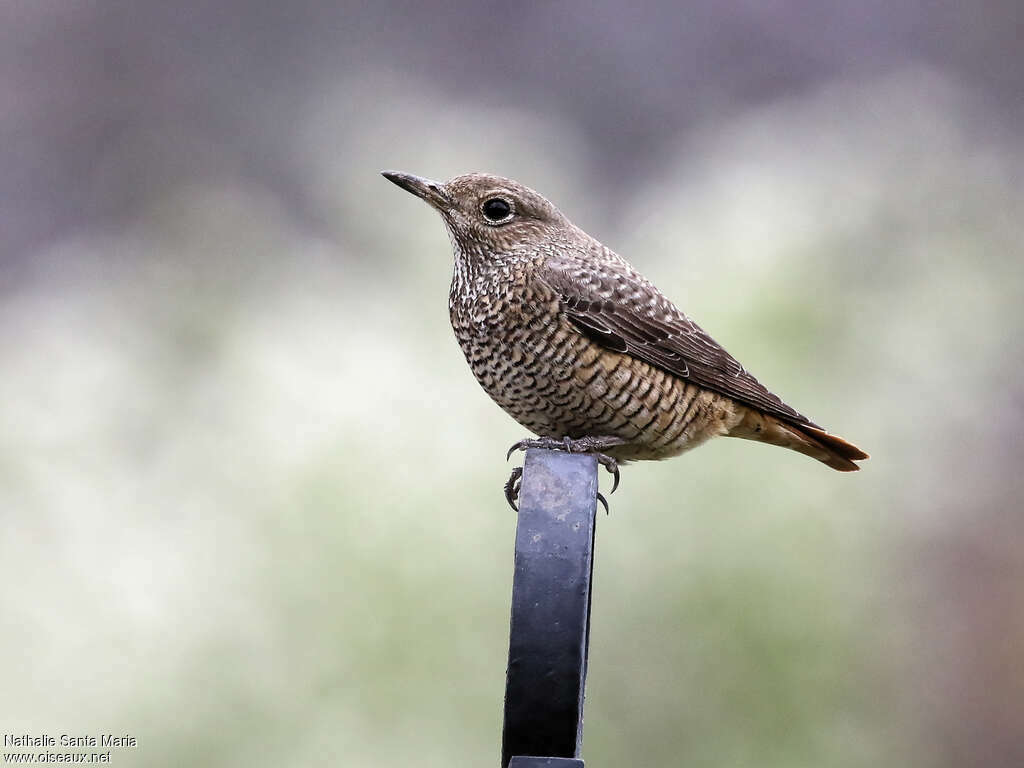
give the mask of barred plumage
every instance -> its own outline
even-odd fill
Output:
[[[452,327],[473,373],[486,392],[519,423],[537,435],[559,438],[615,437],[624,441],[606,451],[618,460],[659,459],[679,454],[714,436],[736,436],[791,448],[845,472],[858,469],[854,461],[868,458],[862,450],[828,433],[773,395],[626,261],[574,225],[543,196],[507,178],[472,173],[441,184],[406,174],[386,172],[385,177],[427,201],[442,214],[456,256],[449,305]]]

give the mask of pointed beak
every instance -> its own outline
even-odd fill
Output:
[[[429,179],[410,174],[392,171],[383,171],[382,176],[403,189],[422,199],[439,210],[450,207],[450,200],[443,190],[443,185]]]

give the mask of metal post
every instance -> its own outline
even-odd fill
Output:
[[[510,768],[584,768],[580,756],[588,646],[597,484],[597,461],[592,455],[532,449],[526,452],[517,529],[501,765]]]

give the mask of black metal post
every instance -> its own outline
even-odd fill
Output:
[[[589,634],[589,621],[597,490],[597,461],[592,455],[532,449],[526,452],[517,529],[501,765],[510,768],[584,768],[580,756]]]

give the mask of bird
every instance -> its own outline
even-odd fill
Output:
[[[615,477],[612,492],[618,485],[620,463],[671,458],[719,436],[736,437],[791,449],[841,472],[855,471],[868,454],[810,420],[777,397],[627,261],[573,223],[543,195],[509,178],[483,173],[466,173],[442,183],[408,173],[383,171],[384,178],[425,201],[441,215],[455,255],[449,298],[449,317],[458,343],[478,383],[505,412],[537,437],[518,441],[507,453],[536,447],[594,454]],[[505,497],[515,510],[523,470],[515,469],[505,486]]]

